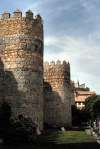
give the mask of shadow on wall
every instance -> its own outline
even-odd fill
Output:
[[[42,115],[41,113],[41,117],[39,117],[40,115],[39,111],[40,112],[41,112],[39,108],[43,107],[43,103],[39,104],[39,99],[41,99],[37,92],[38,92],[38,89],[36,87],[37,79],[33,77],[33,80],[29,78],[32,78],[32,73],[28,71],[19,71],[15,69],[13,71],[7,70],[4,69],[4,65],[1,58],[0,59],[0,106],[2,102],[7,102],[7,104],[11,106],[12,113],[11,118],[14,118],[20,114],[24,116],[25,117],[30,117],[33,121],[34,122],[38,124],[39,129],[42,129],[43,119]],[[34,84],[35,83],[35,86]]]
[[[8,71],[4,70],[4,65],[0,57],[0,104],[3,102],[7,102],[11,107],[13,112],[12,112],[13,114],[11,115],[15,116],[16,112],[15,110],[17,107],[18,109],[20,105],[19,103],[20,97],[20,93],[17,88],[17,84],[18,85],[16,80],[12,72],[13,71]],[[19,95],[19,100],[18,98]],[[16,97],[17,95],[17,99]]]
[[[68,127],[68,118],[67,116],[69,115],[66,115],[67,110],[66,106],[64,102],[62,102],[60,95],[59,96],[58,92],[54,91],[52,91],[52,88],[49,82],[44,82],[44,126],[55,127],[60,127],[65,126],[63,127]]]
[[[14,118],[20,114],[24,116],[25,117],[30,117],[38,126],[40,130],[42,130],[43,124],[43,103],[42,98],[43,94],[42,92],[43,86],[42,88],[43,83],[41,79],[41,75],[40,73],[26,70],[22,71],[24,70],[13,68],[12,71],[10,69],[6,69],[5,71],[5,67],[1,58],[0,56],[0,105],[4,100],[4,102],[8,102],[6,103],[11,106],[12,113],[11,117]],[[38,86],[40,87],[38,90]],[[38,79],[35,78],[37,77]]]
[[[12,95],[12,93],[18,93],[17,86],[17,82],[12,72],[13,71],[4,71],[4,66],[2,61],[0,57],[0,91],[1,97],[0,95],[1,98],[0,99],[3,99],[1,100],[0,101],[0,102],[3,101],[7,98],[7,96],[11,97]]]
[[[29,106],[27,106],[28,102],[28,100],[26,96],[27,93],[23,92],[18,90],[18,84],[12,71],[8,71],[4,70],[4,65],[0,57],[0,105],[2,102],[6,102],[11,106],[12,114],[12,118],[16,117],[17,115],[22,114],[24,116],[29,116],[31,115],[32,117],[30,118],[33,118],[33,116],[32,114],[30,114],[32,110],[30,112],[29,110]],[[24,81],[19,78],[21,85],[22,83],[22,81]],[[22,86],[21,91],[23,88]],[[16,73],[17,75],[17,70]],[[35,117],[34,120],[35,122]]]

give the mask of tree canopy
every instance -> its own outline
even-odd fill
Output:
[[[89,118],[93,116],[96,117],[94,116],[100,115],[100,95],[92,95],[88,97],[87,97],[85,101],[85,109],[88,113]]]

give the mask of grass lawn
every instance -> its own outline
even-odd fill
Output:
[[[92,136],[86,136],[85,134],[85,130],[84,132],[85,127],[80,126],[77,128],[74,127],[69,129],[64,132],[59,129],[44,129],[44,130],[40,136],[38,138],[37,144],[33,145],[28,145],[26,144],[22,145],[10,146],[4,145],[0,145],[0,149],[46,149],[44,148],[49,149],[99,149],[100,147],[99,143],[98,145],[96,139]]]

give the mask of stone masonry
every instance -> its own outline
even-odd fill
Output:
[[[58,60],[56,64],[55,63],[54,61],[51,61],[50,66],[49,63],[46,61],[44,64],[44,123],[47,125],[53,126],[57,126],[59,127],[64,126],[66,127],[71,126],[72,122],[71,115],[71,91],[70,74],[70,66],[69,62],[63,61],[62,65],[61,62]],[[72,95],[73,97],[73,94]]]
[[[22,12],[18,9],[13,13],[13,17],[11,18],[9,13],[6,11],[2,14],[2,18],[0,20],[0,104],[4,101],[11,105],[12,111],[12,117],[19,115],[17,114],[21,114],[26,117],[29,116],[31,117],[33,121],[37,123],[40,130],[44,129],[43,128],[43,21],[40,15],[39,14],[35,16],[35,20],[33,17],[33,13],[30,10],[26,12],[26,17],[22,17]]]
[[[4,100],[11,106],[12,110],[12,118],[16,117],[17,115],[21,114],[25,117],[31,117],[34,122],[37,123],[40,130],[43,130],[43,123],[51,126],[55,126],[62,127],[62,126],[67,127],[72,125],[71,110],[71,105],[75,105],[75,93],[78,91],[89,91],[89,88],[85,88],[83,83],[80,86],[78,81],[75,85],[70,79],[70,66],[69,62],[63,61],[62,65],[59,59],[56,64],[52,60],[50,64],[46,61],[44,64],[44,73],[43,70],[43,50],[44,46],[43,37],[43,20],[39,14],[36,15],[34,20],[34,15],[31,10],[28,10],[25,17],[22,17],[22,12],[18,9],[13,13],[13,17],[11,18],[9,13],[6,11],[2,14],[2,18],[0,20],[0,105]]]

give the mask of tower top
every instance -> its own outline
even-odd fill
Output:
[[[6,10],[2,15],[2,16],[0,20],[0,34],[3,35],[21,34],[25,34],[34,36],[35,37],[39,37],[39,38],[43,39],[43,21],[40,15],[41,14],[37,14],[35,17],[35,20],[34,18],[34,14],[30,9],[26,12],[26,16],[24,17],[22,17],[22,12],[18,9],[14,12],[13,13],[13,17],[10,17],[10,13]]]
[[[13,18],[21,18],[22,16],[22,12],[18,9],[14,12],[13,13]],[[1,19],[6,19],[10,18],[10,13],[6,10],[2,15]],[[29,19],[34,19],[33,16],[33,12],[29,9],[26,13],[26,17],[31,18]],[[35,19],[39,19],[43,21],[39,13],[35,16]],[[8,17],[7,18],[7,16],[8,16]]]
[[[28,19],[33,19],[33,12],[29,9],[26,13],[26,17],[30,18]]]

